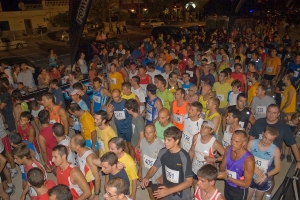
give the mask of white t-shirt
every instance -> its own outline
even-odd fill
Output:
[[[147,95],[146,94],[145,88],[144,90],[142,87],[140,87],[136,90],[135,91],[133,87],[132,86],[131,90],[134,94],[138,96],[140,102],[145,103],[145,99]],[[145,106],[140,106],[140,113],[142,113],[145,108]]]
[[[151,76],[152,80],[153,83],[154,81],[154,76],[162,73],[158,70],[154,70],[153,72],[148,72],[147,70],[146,74],[149,74]]]
[[[129,79],[132,79],[133,76],[137,76],[138,72],[136,69],[135,73],[131,73],[133,72],[130,70],[129,71]]]
[[[42,110],[44,110],[44,106],[42,105],[39,106],[41,107],[37,110],[32,110],[31,113],[33,117],[38,117],[39,112]]]
[[[204,119],[200,118],[196,121],[192,121],[189,117],[184,119],[184,126],[182,134],[181,145],[181,146],[184,150],[188,152],[190,149],[192,144],[193,136],[199,132],[200,132],[201,126],[203,122],[203,120]]]

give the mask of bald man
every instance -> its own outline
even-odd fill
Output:
[[[170,115],[169,109],[163,108],[159,111],[158,116],[158,121],[155,122],[156,134],[157,138],[161,140],[162,141],[164,141],[164,131],[168,128],[172,126],[174,126],[174,124],[169,121]]]
[[[85,140],[82,135],[76,135],[71,138],[70,144],[70,148],[72,151],[77,153],[77,162],[81,171],[86,179],[89,185],[92,195],[90,199],[94,199],[94,196],[99,196],[100,192],[101,181],[100,176],[98,172],[98,167],[92,163],[93,159],[96,159],[96,156],[94,152],[89,148],[85,146]]]
[[[188,93],[185,97],[186,101],[191,104],[191,103],[196,102],[198,101],[199,97],[196,93],[197,91],[197,87],[194,85],[193,85],[189,88]]]
[[[125,104],[126,100],[121,98],[121,94],[120,90],[116,89],[115,88],[112,92],[112,99],[111,103],[107,106],[108,119],[110,120],[113,116],[116,125],[118,137],[120,137],[125,140],[125,146],[124,150],[126,153],[130,153],[128,147],[132,144],[130,144],[132,136],[132,117],[127,111],[125,108]]]

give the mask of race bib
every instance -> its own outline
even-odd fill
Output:
[[[273,69],[272,67],[267,67],[266,71],[270,73],[274,70]]]
[[[182,124],[183,122],[183,116],[181,115],[173,114],[173,118],[176,123]]]
[[[245,122],[239,121],[239,125],[242,127],[244,127]]]
[[[238,179],[237,178],[236,172],[235,172],[228,170],[227,169],[227,173],[228,177],[230,177],[234,179]]]
[[[116,78],[111,78],[110,81],[111,84],[116,84]]]
[[[125,118],[125,111],[114,111],[115,118],[118,120],[124,120]]]
[[[231,140],[232,134],[231,134],[226,131],[225,131],[222,142],[224,148],[225,148],[231,144]]]
[[[49,124],[55,124],[56,122],[56,120],[51,120],[50,119]]]
[[[217,98],[221,101],[224,101],[224,95],[220,94],[217,94]]]
[[[248,53],[250,54],[247,54],[247,58],[252,58],[252,54]]]
[[[299,71],[294,71],[294,77],[298,77],[299,73]]]
[[[195,174],[197,174],[197,172],[202,166],[206,164],[206,161],[202,161],[200,160],[196,157],[195,156],[192,164],[192,169]]]
[[[100,103],[100,97],[98,96],[93,95],[93,99],[95,103]]]
[[[184,142],[188,144],[189,145],[191,145],[192,141],[192,136],[191,138],[190,134],[183,132],[182,138]]]
[[[262,134],[259,134],[259,138],[261,141],[262,137]]]
[[[150,169],[153,165],[156,160],[156,159],[150,157],[144,154],[143,157],[143,161],[146,168]]]
[[[256,109],[256,114],[263,115],[267,114],[266,113],[266,106],[257,106]]]
[[[186,73],[188,73],[192,79],[194,72],[192,71],[186,70]]]
[[[152,114],[148,112],[146,114],[146,120],[151,121],[152,121]]]
[[[103,141],[100,139],[98,139],[98,141],[99,149],[103,151],[105,150],[104,145],[104,141]]]
[[[262,159],[258,157],[254,156],[255,158],[255,163],[256,167],[257,167],[265,173],[266,173],[269,166],[269,160]]]
[[[19,165],[21,173],[25,173],[24,165],[20,165],[20,167]]]
[[[166,166],[165,165],[166,179],[170,182],[175,183],[179,183],[179,171],[174,170],[170,169]]]

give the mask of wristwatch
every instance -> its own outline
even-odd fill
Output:
[[[94,195],[99,196],[100,192],[96,193],[94,193]]]

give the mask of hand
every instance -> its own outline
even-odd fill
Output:
[[[92,151],[96,153],[97,151],[95,146],[93,146],[92,149]]]
[[[46,170],[46,172],[51,172],[52,171],[52,167],[50,165],[46,164],[44,166]]]
[[[227,172],[219,172],[218,175],[218,177],[216,178],[221,179],[227,179],[228,177]]]
[[[209,163],[214,163],[216,160],[216,158],[207,156],[204,156],[205,161]]]
[[[260,177],[264,175],[262,170],[257,167],[255,167],[254,174],[255,172],[256,176],[259,176]]]
[[[120,170],[126,167],[125,166],[123,163],[119,162],[117,164],[117,168]]]
[[[129,198],[133,200],[137,199],[136,198],[136,194],[131,194],[130,196],[129,194]]]
[[[25,200],[26,198],[26,196],[22,194],[22,197],[21,195],[20,200]]]
[[[158,199],[160,199],[169,195],[170,195],[170,189],[164,186],[160,186],[159,188],[158,186],[158,190],[154,191],[153,196],[157,198]]]
[[[142,179],[142,173],[139,169],[138,173],[139,181],[142,181],[143,177]]]
[[[108,104],[107,107],[107,113],[111,113],[112,112],[114,108],[112,104]]]
[[[265,182],[265,181],[267,177],[264,173],[262,176],[257,176],[256,180],[255,178],[255,183],[260,185]]]
[[[296,169],[299,169],[300,171],[300,162],[297,162],[296,165]]]
[[[149,183],[149,179],[145,178],[143,178],[141,183],[141,187],[144,188],[146,188],[147,187]]]
[[[163,176],[162,175],[155,180],[157,184],[163,184]]]

